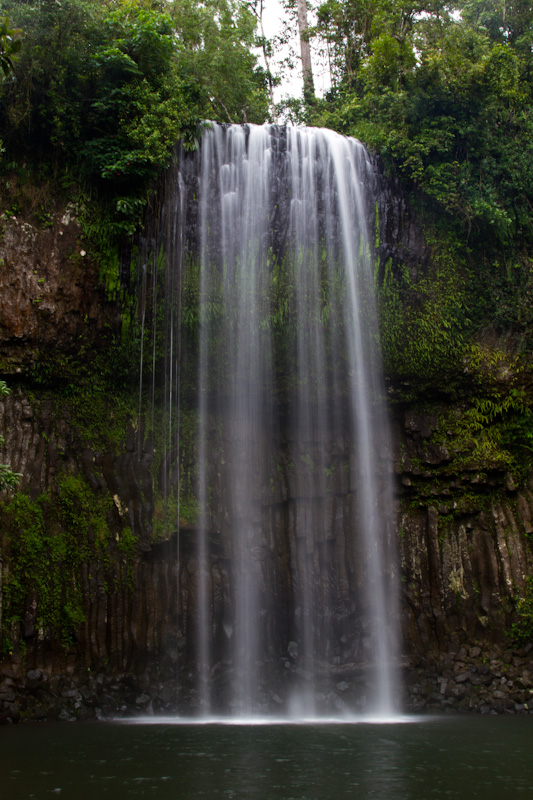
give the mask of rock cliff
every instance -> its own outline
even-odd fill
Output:
[[[44,228],[20,217],[4,217],[0,257],[0,367],[13,392],[0,403],[0,432],[6,437],[0,460],[22,474],[21,488],[30,506],[15,505],[6,495],[0,511],[3,659],[0,677],[0,717],[11,719],[58,716],[76,718],[151,709],[170,710],[195,700],[186,675],[193,654],[190,621],[195,612],[197,577],[193,548],[194,518],[181,518],[179,534],[159,491],[153,435],[138,417],[135,378],[128,400],[86,390],[80,394],[41,370],[65,355],[83,377],[86,353],[105,352],[118,331],[120,315],[117,304],[107,300],[71,212],[62,211]],[[467,398],[469,380],[479,397],[485,388],[495,404],[495,384],[501,401],[515,389],[523,399],[530,391],[529,372],[516,364],[511,344],[500,348],[486,338],[476,343],[484,355],[462,384],[463,398],[426,383],[415,386],[412,377],[388,376],[395,441],[402,632],[407,707],[419,709],[468,708],[484,711],[527,711],[533,666],[527,639],[512,638],[512,624],[520,628],[519,598],[527,598],[529,576],[533,575],[533,483],[531,475],[517,470],[510,451],[494,443],[498,425],[519,407],[496,408],[484,424],[488,439],[476,427],[481,407]],[[280,568],[265,572],[264,593],[275,592],[281,612],[290,601],[289,581],[299,579],[286,562],[292,514],[305,501],[287,478],[264,488],[265,561]],[[387,185],[380,208],[381,276],[387,264],[406,265],[412,276],[431,276],[432,255],[398,187]],[[351,488],[333,476],[329,498],[318,498],[339,521],[339,540],[324,543],[314,531],[309,544],[313,564],[325,557],[337,566],[334,608],[346,609],[346,591],[357,575],[343,522]],[[214,488],[212,587],[220,636],[227,622],[231,538],[225,522],[223,465],[213,465],[220,482]],[[38,565],[50,558],[47,576],[59,597],[44,608]],[[280,665],[289,672],[297,667],[294,650],[280,653]],[[335,679],[339,697],[358,680],[353,675]],[[36,572],[25,586],[16,559]],[[282,625],[270,634],[279,645],[291,635]],[[70,570],[67,555],[72,544],[80,555]],[[279,586],[270,586],[268,574],[285,575]],[[487,352],[498,354],[487,377]]]

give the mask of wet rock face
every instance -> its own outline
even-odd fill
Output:
[[[125,426],[122,446],[106,449],[81,437],[66,407],[34,400],[13,381],[13,393],[0,402],[0,432],[7,438],[0,460],[24,475],[23,486],[33,498],[52,488],[61,473],[80,475],[97,497],[107,496],[110,537],[115,538],[127,524],[137,537],[136,551],[128,571],[117,548],[109,564],[88,560],[82,570],[85,618],[68,649],[39,635],[28,611],[26,653],[8,656],[0,676],[0,720],[27,718],[81,718],[177,709],[175,676],[180,673],[189,707],[194,707],[194,688],[187,684],[187,671],[194,656],[193,625],[198,577],[194,549],[195,530],[189,527],[167,541],[153,542],[154,498],[151,449],[132,426]],[[409,663],[405,681],[407,706],[415,710],[462,709],[483,712],[528,712],[533,673],[532,650],[509,651],[508,630],[515,619],[514,602],[532,571],[533,482],[518,489],[501,467],[452,470],[450,448],[431,439],[437,424],[434,414],[404,406],[395,418],[401,604],[402,647]],[[117,308],[104,302],[94,270],[80,249],[78,225],[66,214],[45,231],[15,219],[4,220],[4,238],[0,245],[0,356],[3,374],[27,375],[38,353],[50,349],[74,354],[80,340],[96,347],[106,342],[104,332],[118,321]],[[275,595],[282,610],[291,602],[289,547],[296,513],[319,519],[309,511],[316,498],[304,496],[286,469],[286,480],[263,488],[264,597]],[[306,557],[318,575],[326,569],[339,631],[346,625],[346,607],[356,582],[347,511],[352,487],[341,469],[331,476],[331,492],[321,500],[339,536],[323,542],[319,533],[308,538]],[[211,584],[217,637],[231,635],[231,530],[227,520],[223,471],[214,483]],[[418,269],[424,262],[424,243],[391,188],[388,214],[381,215],[384,247],[381,260],[390,257]],[[294,650],[284,647],[293,637],[284,617],[280,626],[265,633],[284,657],[279,666],[288,673],[298,668]],[[332,690],[343,699],[352,678],[340,676]],[[232,680],[222,665],[217,681]],[[272,575],[282,576],[275,585],[269,581]]]
[[[71,633],[72,641],[67,647],[48,631],[39,630],[35,623],[35,605],[41,599],[28,597],[24,624],[12,630],[4,626],[3,632],[13,647],[7,661],[18,679],[24,668],[41,669],[46,666],[60,672],[82,669],[130,670],[141,673],[149,662],[169,660],[168,651],[176,645],[175,610],[178,606],[175,546],[171,541],[154,545],[152,539],[153,491],[150,468],[153,452],[137,448],[138,439],[126,427],[123,448],[88,446],[72,418],[69,403],[64,397],[59,408],[50,395],[29,397],[16,386],[10,395],[0,401],[0,429],[6,440],[0,451],[0,463],[7,463],[23,475],[20,488],[35,500],[48,496],[47,536],[60,534],[63,523],[53,514],[64,477],[74,478],[82,492],[91,490],[95,505],[101,509],[100,524],[108,539],[99,541],[100,534],[89,525],[86,534],[79,534],[79,549],[88,552],[74,576],[81,590],[84,621]],[[0,582],[9,580],[12,528],[8,534],[6,515],[0,507]],[[136,544],[124,551],[124,537],[132,535]],[[75,523],[69,530],[69,537],[78,536]],[[74,511],[78,500],[73,495]]]
[[[533,550],[531,538],[531,522],[533,514],[533,478],[519,489],[504,468],[496,462],[481,464],[453,461],[452,446],[431,441],[436,427],[436,416],[409,408],[397,421],[397,452],[396,465],[401,499],[398,525],[401,560],[401,582],[405,651],[411,655],[432,652],[443,652],[476,642],[510,646],[510,627],[516,619],[516,596],[523,596],[527,578],[533,572]]]
[[[31,397],[16,385],[8,396],[0,400],[0,432],[6,441],[0,449],[0,462],[9,464],[14,471],[22,475],[20,488],[34,499],[44,492],[53,492],[59,477],[67,474],[81,477],[97,496],[109,495],[111,512],[117,523],[128,524],[137,537],[140,550],[148,550],[152,531],[153,496],[150,466],[153,456],[150,450],[138,449],[131,424],[124,429],[124,445],[121,450],[95,445],[91,446],[86,442],[87,432],[79,429],[79,420],[74,422],[68,398],[49,394],[32,393]]]
[[[39,352],[52,347],[55,352],[75,353],[81,338],[85,346],[101,341],[110,329],[117,331],[120,320],[116,304],[106,303],[103,291],[99,289],[97,271],[80,242],[80,229],[72,213],[67,210],[54,217],[53,224],[45,229],[39,228],[20,218],[2,215],[0,223],[0,293],[2,300],[0,307],[0,362],[4,374],[21,372],[33,364]]]
[[[377,173],[378,217],[379,225],[379,243],[377,255],[379,260],[379,270],[378,281],[382,282],[386,263],[391,260],[393,271],[397,265],[404,265],[409,268],[411,280],[416,280],[420,272],[426,272],[431,262],[431,256],[421,229],[409,204],[399,181],[388,178],[384,173],[381,163],[376,159]]]
[[[512,500],[497,502],[476,519],[441,520],[436,509],[402,514],[402,585],[405,613],[404,622],[406,647],[409,651],[423,652],[425,648],[440,650],[470,641],[503,642],[515,617],[513,613],[515,596],[523,590],[526,576],[530,574],[533,566],[530,547],[524,536],[523,524]],[[531,504],[531,495],[527,493],[519,496],[521,502]]]

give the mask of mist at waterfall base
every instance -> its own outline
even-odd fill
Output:
[[[169,440],[164,481],[167,493],[195,497],[197,519],[182,533],[178,568],[179,687],[184,713],[205,717],[275,714],[311,718],[359,714],[390,716],[398,710],[396,561],[390,443],[379,354],[372,255],[375,221],[374,171],[363,145],[329,131],[272,126],[211,125],[204,133],[198,153],[182,154],[167,180],[160,227],[165,258],[164,279],[144,269],[141,297],[162,299],[162,332],[146,323],[144,365],[152,354],[152,387],[158,387]],[[185,427],[194,438],[193,456],[183,444]],[[165,341],[164,358],[155,358],[157,339]],[[142,320],[151,315],[145,299]]]
[[[367,725],[275,725],[252,727],[245,725],[204,725],[42,724],[0,727],[0,773],[2,777],[2,797],[12,800],[58,796],[66,800],[95,800],[102,797],[125,798],[147,796],[165,800],[188,800],[222,798],[272,800],[336,800],[340,798],[391,800],[477,800],[530,797],[533,783],[533,761],[531,757],[531,719],[527,717],[482,716],[466,715],[419,720],[413,724]]]

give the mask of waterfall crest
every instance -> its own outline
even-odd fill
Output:
[[[187,405],[194,420],[196,453],[192,485],[199,509],[186,562],[178,567],[178,581],[187,582],[186,656],[198,713],[248,715],[276,708],[308,718],[338,711],[391,714],[397,707],[395,624],[397,620],[393,499],[389,433],[384,404],[376,316],[372,254],[375,210],[374,173],[363,145],[327,130],[258,126],[212,125],[204,134],[198,153],[181,157],[167,216],[182,225],[168,227],[177,256],[171,269],[181,273],[165,282],[179,287],[179,344],[166,359],[168,413],[177,416],[177,381],[180,386],[180,414]]]

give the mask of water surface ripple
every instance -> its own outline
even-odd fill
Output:
[[[497,800],[507,797],[531,797],[533,792],[532,719],[525,717],[447,717],[410,719],[414,724],[393,723],[325,724],[170,724],[166,722],[130,725],[118,723],[56,724],[31,724],[0,728],[0,766],[1,796],[7,800],[59,797],[80,799],[154,797],[160,800],[193,800],[197,798],[258,798],[268,800],[337,800],[341,798],[401,800],[443,800],[447,798]]]

